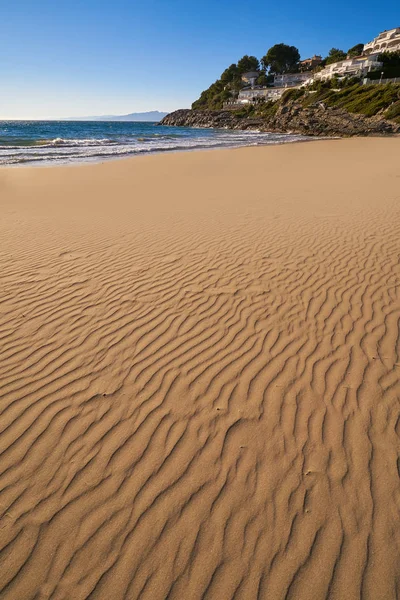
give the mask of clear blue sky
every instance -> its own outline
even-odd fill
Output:
[[[0,118],[54,118],[68,116],[115,114],[159,109],[167,111],[188,106],[230,64],[246,53],[260,57],[275,43],[284,42],[298,47],[303,59],[315,53],[325,55],[333,45],[345,50],[357,43],[369,41],[384,29],[400,26],[400,0],[386,0],[382,7],[371,0],[337,0],[333,3],[312,1],[231,0],[51,0],[0,0],[1,29],[0,42]]]

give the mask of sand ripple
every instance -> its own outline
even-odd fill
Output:
[[[0,596],[5,599],[287,599],[396,599],[399,595],[399,519],[400,233],[398,177],[392,151],[397,140],[352,140],[218,154],[220,175],[215,170],[216,153],[155,158],[115,165],[11,174],[1,230],[0,379],[1,384],[0,455]],[[248,181],[237,171],[240,163],[268,173],[269,185]],[[357,151],[363,157],[366,175],[357,181],[343,158]],[[342,165],[342,179],[326,186],[328,149],[334,166]],[[292,161],[292,177],[275,182],[274,175],[286,159]],[[310,160],[320,172],[313,185],[304,183],[303,174]],[[382,153],[388,147],[388,161],[379,168],[372,159],[374,143]],[[159,179],[150,183],[145,175],[158,167]]]

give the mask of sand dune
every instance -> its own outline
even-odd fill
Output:
[[[4,169],[0,171],[0,408],[0,597],[7,600],[52,599],[234,600],[393,599],[400,598],[400,335],[400,139],[354,139],[282,146],[155,156],[80,167]]]

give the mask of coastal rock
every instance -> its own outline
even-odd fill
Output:
[[[335,107],[328,107],[321,103],[305,108],[299,103],[293,101],[277,108],[275,114],[267,117],[243,116],[240,111],[224,110],[196,110],[184,109],[178,110],[166,116],[160,123],[162,125],[207,128],[216,128],[246,130],[259,130],[265,132],[294,133],[318,136],[356,136],[383,135],[400,133],[400,125],[392,121],[387,120],[378,115],[373,117],[367,117],[361,114],[350,113],[345,110]]]
[[[265,126],[264,119],[254,118],[240,118],[231,111],[227,110],[215,111],[208,110],[204,111],[184,109],[181,109],[167,115],[160,123],[160,125],[181,126],[187,127],[210,128],[235,129],[240,129],[244,130],[249,129],[255,130]]]

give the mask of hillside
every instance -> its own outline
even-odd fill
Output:
[[[391,134],[400,133],[400,84],[362,86],[357,84],[338,91],[324,88],[311,91],[290,88],[277,102],[266,102],[256,105],[249,105],[237,110],[182,110],[173,112],[161,121],[162,125],[224,128],[231,129],[257,129],[262,131],[289,132],[320,136],[342,136]]]
[[[339,90],[335,90],[325,86],[320,86],[319,89],[309,91],[305,89],[292,89],[287,91],[282,98],[280,103],[285,104],[291,99],[296,100],[305,108],[321,102],[328,107],[335,107],[343,109],[351,113],[360,114],[370,117],[378,115],[386,119],[393,120],[400,124],[400,84],[372,85],[361,85],[357,83]],[[261,106],[257,111],[261,114],[265,111],[265,107]]]
[[[221,74],[219,78],[200,94],[199,98],[192,103],[192,110],[221,110],[227,101],[234,101],[238,96],[243,88],[250,89],[250,85],[264,88],[273,86],[276,76],[301,72],[309,78],[318,78],[318,72],[328,65],[338,64],[345,59],[356,58],[363,50],[363,44],[357,44],[346,52],[337,48],[332,48],[327,57],[322,59],[320,55],[300,62],[300,53],[296,47],[283,44],[277,44],[268,50],[267,54],[259,60],[254,56],[245,55],[238,62],[231,65]],[[373,80],[384,78],[400,78],[400,50],[380,53],[378,67],[374,64],[363,76],[361,72],[352,76],[342,74],[338,71],[331,77],[320,80],[315,84],[330,88],[347,87],[353,83],[361,83],[363,77]],[[253,76],[252,80],[248,76]]]
[[[157,111],[148,111],[150,112],[132,113],[125,115],[109,115],[97,116],[75,117],[68,118],[63,120],[72,121],[121,121],[128,122],[126,121],[141,122],[158,122],[163,118],[169,113]]]

